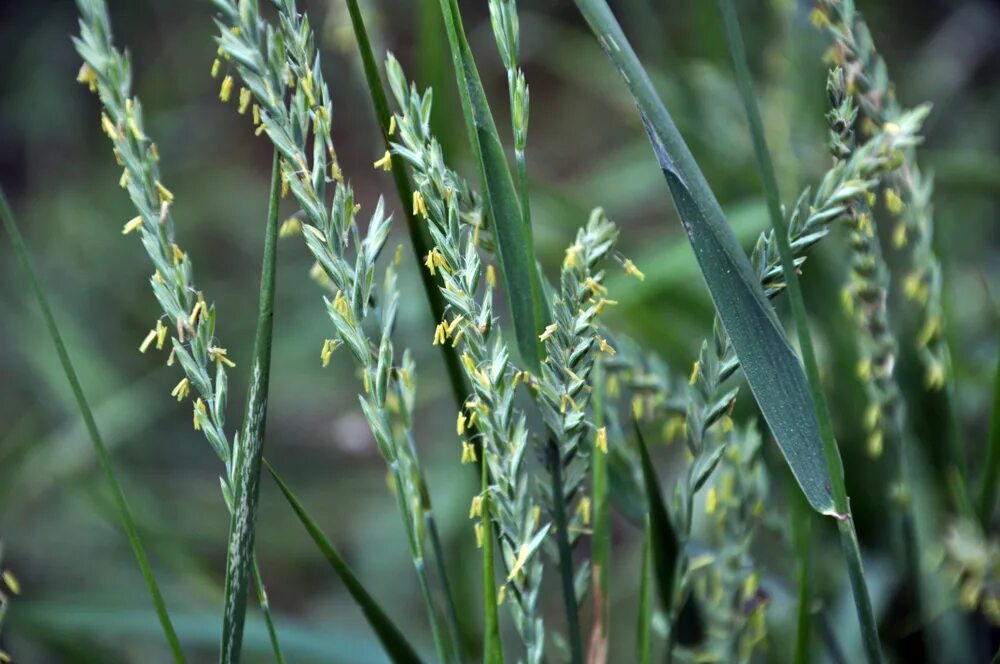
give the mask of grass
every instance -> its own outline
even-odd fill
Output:
[[[394,662],[701,661],[930,660],[960,653],[956,635],[970,633],[966,653],[985,651],[991,640],[981,618],[1000,623],[996,544],[991,538],[1000,453],[996,408],[988,445],[973,447],[960,416],[947,428],[941,498],[929,473],[927,439],[913,424],[928,401],[960,415],[976,385],[963,383],[947,340],[945,256],[935,240],[932,179],[917,161],[929,107],[902,105],[871,31],[851,0],[820,0],[810,19],[833,44],[825,56],[827,107],[772,103],[767,77],[755,74],[733,2],[717,1],[734,76],[715,71],[718,96],[699,104],[698,78],[681,68],[665,77],[649,50],[662,7],[613,12],[603,0],[576,0],[595,39],[584,68],[537,47],[546,23],[516,0],[490,0],[490,30],[472,31],[473,10],[451,0],[418,2],[419,83],[382,46],[390,35],[374,9],[348,0],[338,38],[352,49],[380,139],[372,155],[341,157],[336,148],[350,144],[340,106],[360,92],[343,83],[339,61],[321,50],[320,21],[292,0],[261,8],[256,0],[213,0],[216,27],[210,76],[226,109],[273,155],[255,333],[225,332],[240,343],[223,347],[216,306],[194,279],[194,262],[208,256],[175,212],[182,209],[152,134],[164,128],[145,117],[131,56],[113,41],[109,10],[102,0],[80,0],[79,81],[97,95],[101,120],[134,215],[120,228],[149,260],[157,316],[138,346],[144,361],[160,352],[179,379],[169,396],[190,404],[193,424],[223,464],[219,479],[228,521],[213,519],[202,537],[229,546],[204,576],[223,580],[219,661],[233,663],[261,656],[261,647],[242,652],[251,583],[273,661],[302,652],[302,632],[277,617],[302,608],[285,588],[293,568],[318,586],[338,578],[351,604],[333,620],[360,619],[371,634],[355,635]],[[544,181],[547,139],[555,124],[540,68],[552,58],[630,117],[627,154],[646,139],[686,237],[643,247],[649,267],[625,253],[641,242],[637,226],[591,204],[589,187],[574,188],[559,207]],[[388,494],[361,495],[342,470],[333,486],[353,495],[330,503],[296,489],[263,458],[263,449],[283,469],[296,461],[288,427],[265,428],[265,417],[290,411],[301,427],[309,398],[368,437]],[[182,553],[179,533],[158,531],[131,512],[5,198],[0,198],[4,222],[42,313],[111,490],[113,514],[127,534],[172,658],[185,661],[174,619],[191,635],[192,602],[169,613],[139,538]],[[727,217],[720,202],[733,196],[708,156],[714,150],[755,163],[757,177],[741,176],[771,223],[768,231]],[[276,280],[278,237],[300,238],[298,272],[283,269],[282,283],[291,282],[324,322],[295,337],[273,311],[283,292]],[[827,141],[801,150],[819,175],[797,178],[782,171],[802,117],[828,128]],[[270,376],[271,358],[304,345],[320,378]],[[630,339],[624,303],[650,317],[643,339]],[[247,384],[240,428],[227,419],[231,394]],[[373,560],[397,553],[411,568],[385,575]],[[721,132],[746,117],[746,149]],[[380,547],[353,546],[360,528],[378,530]],[[670,358],[691,370],[673,370],[656,337],[677,339]],[[802,88],[822,92],[823,77],[802,69]],[[281,559],[299,526],[309,546]],[[795,334],[793,344],[780,314],[785,291]],[[600,173],[593,181],[631,187],[625,176]],[[312,447],[302,456],[324,474],[323,457]],[[651,181],[644,191],[661,206],[668,198]],[[392,521],[364,507],[382,498]],[[437,407],[433,399],[450,390],[455,406]],[[314,630],[333,633],[333,625],[309,615]],[[966,465],[966,455],[986,458],[982,472]],[[204,635],[184,645],[203,657]],[[847,568],[830,562],[836,539]],[[259,487],[263,467],[279,491]],[[402,214],[378,195],[387,185]],[[799,179],[813,182],[782,204]],[[69,653],[57,636],[42,647]],[[701,28],[720,17],[700,9]],[[462,117],[445,106],[454,91]],[[249,361],[234,361],[253,338]],[[17,627],[18,599],[5,623]],[[158,485],[140,492],[155,505]],[[494,77],[506,93],[493,102]],[[91,626],[98,641],[112,626]],[[402,263],[408,245],[417,265]]]

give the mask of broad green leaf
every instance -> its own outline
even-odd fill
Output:
[[[457,0],[439,0],[448,38],[470,143],[478,167],[481,186],[488,208],[490,225],[494,236],[504,286],[519,350],[526,367],[533,372],[539,372],[542,352],[538,337],[548,317],[542,296],[541,280],[513,181],[476,65],[465,35]]]
[[[821,442],[818,421],[809,386],[800,364],[744,253],[729,226],[715,197],[618,24],[604,0],[576,0],[577,5],[609,57],[622,73],[637,104],[652,146],[718,312],[731,339],[749,385],[774,437],[812,507],[823,514],[836,515],[828,469]]]
[[[333,545],[326,537],[305,508],[271,465],[264,461],[265,466],[312,539],[335,572],[340,578],[372,628],[391,660],[397,664],[419,663],[420,659],[400,631],[365,588]]]
[[[246,407],[241,435],[234,440],[234,477],[232,515],[227,553],[222,644],[219,661],[234,664],[239,661],[245,617],[247,591],[255,564],[254,546],[255,524],[259,492],[259,479],[267,408],[272,339],[273,307],[276,270],[276,247],[280,185],[279,154],[276,149],[273,159],[260,288],[257,325]]]
[[[41,311],[47,332],[51,338],[63,370],[69,383],[111,492],[116,512],[128,539],[153,602],[160,626],[168,642],[174,661],[181,664],[186,661],[178,638],[161,593],[155,579],[122,488],[120,484],[95,420],[46,297],[39,282],[26,247],[4,193],[0,187],[0,216],[11,240],[15,252]]]

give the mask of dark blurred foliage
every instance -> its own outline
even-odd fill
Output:
[[[34,0],[0,5],[0,179],[15,208],[128,494],[178,626],[200,662],[214,657],[228,519],[219,492],[217,458],[190,425],[190,411],[168,397],[179,372],[136,348],[158,313],[147,282],[151,266],[136,240],[120,237],[121,224],[133,215],[99,122],[98,101],[74,81],[79,62],[69,38],[77,31],[73,2]],[[115,521],[95,458],[5,236],[0,249],[0,537],[25,589],[9,615],[5,645],[23,661],[164,661],[165,651],[126,541]],[[622,225],[622,247],[650,277],[640,286],[612,278],[613,327],[640,340],[685,373],[711,322],[710,304],[630,99],[570,1],[522,2],[522,57],[533,96],[528,148],[537,251],[551,269],[592,206],[601,205]],[[937,241],[945,266],[947,304],[957,372],[957,416],[973,472],[981,465],[996,348],[996,312],[990,294],[1000,298],[997,213],[1000,188],[1000,11],[988,1],[861,1],[905,104],[935,103],[922,160],[937,173]],[[231,390],[242,394],[253,329],[270,157],[266,139],[253,136],[248,118],[219,103],[209,69],[215,52],[211,6],[207,0],[111,0],[116,43],[130,49],[149,131],[160,145],[164,178],[175,193],[179,239],[194,261],[197,282],[219,310],[219,337],[238,363]],[[356,406],[356,383],[346,354],[322,370],[318,352],[331,329],[301,241],[281,242],[267,453],[373,591],[424,649],[430,641],[385,469]],[[612,3],[745,244],[766,224],[760,190],[714,2],[625,0]],[[755,0],[739,4],[785,202],[826,168],[823,37],[808,24],[808,2]],[[383,655],[356,611],[273,487],[264,481],[258,533],[262,564],[290,661],[381,662]],[[417,353],[422,401],[418,437],[471,632],[478,612],[478,557],[466,512],[474,478],[460,466],[452,406],[412,260],[406,261],[398,339]],[[885,541],[879,465],[865,458],[849,325],[838,304],[843,237],[814,252],[804,271],[862,540],[874,546]],[[321,37],[333,99],[336,150],[366,209],[382,194],[396,206],[390,178],[371,167],[381,153],[343,4],[318,0],[306,3]],[[435,122],[449,154],[464,168],[468,158],[441,24],[420,22],[418,11],[436,0],[382,1],[367,5],[378,53],[391,48],[421,85],[435,86]],[[639,533],[623,521],[616,535],[612,644],[615,662],[631,657]],[[914,358],[904,355],[900,372],[911,400],[910,415],[932,467],[948,418],[939,397],[924,392]],[[462,2],[466,23],[504,135],[508,135],[505,83],[482,2]],[[773,637],[763,659],[786,660],[791,601],[788,558],[772,544],[764,545],[765,570],[774,576]],[[817,550],[818,585],[832,603],[844,604],[842,566],[832,544]],[[248,661],[269,661],[260,621],[249,628]],[[849,646],[857,633],[851,612],[831,612],[834,628]],[[877,601],[884,603],[886,558],[868,564]],[[785,508],[776,488],[774,528],[784,528]],[[239,422],[242,399],[233,397],[228,422]],[[901,331],[913,326],[905,307],[896,307]],[[784,479],[777,455],[768,453],[776,480]],[[561,626],[561,609],[554,603],[549,625]],[[752,401],[744,394],[739,411],[750,417]]]

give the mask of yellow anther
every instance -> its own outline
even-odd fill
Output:
[[[607,288],[598,282],[591,277],[589,277],[584,281],[583,285],[589,289],[596,296],[601,296],[607,294]]]
[[[197,431],[201,431],[201,419],[203,418],[207,419],[208,417],[206,406],[201,398],[197,398],[194,404],[193,411],[193,428]]]
[[[474,445],[466,441],[462,441],[462,450],[461,463],[463,464],[476,462],[477,458]]]
[[[871,431],[877,428],[881,419],[882,412],[880,405],[876,403],[872,403],[867,406],[864,416],[864,421],[867,429]]]
[[[874,229],[871,220],[871,216],[866,213],[861,213],[857,219],[857,227],[859,231],[869,238],[874,236]]]
[[[809,14],[810,21],[815,28],[824,28],[830,24],[830,20],[826,13],[818,8],[814,8]]]
[[[893,245],[897,248],[902,248],[907,244],[908,238],[908,232],[906,224],[902,222],[896,224],[893,233]]]
[[[250,105],[252,97],[249,88],[241,87],[239,98],[238,114],[245,114]]]
[[[171,204],[174,202],[174,197],[173,193],[164,186],[160,181],[156,181],[155,186],[157,190],[159,198],[161,202],[165,202]]]
[[[463,435],[465,432],[467,420],[465,415],[463,411],[459,411],[457,418],[456,425],[456,431],[459,436]]]
[[[496,275],[494,266],[492,264],[488,264],[486,268],[486,280],[488,285],[492,288],[496,288]]]
[[[927,388],[934,391],[942,389],[945,384],[945,375],[944,366],[939,362],[935,360],[929,366],[926,371],[925,382]]]
[[[140,353],[145,353],[152,344],[157,337],[157,330],[152,328],[148,333],[140,345],[139,348]]]
[[[88,63],[83,63],[80,68],[76,79],[78,83],[85,84],[87,85],[90,92],[96,92],[97,88],[97,77],[96,73]]]
[[[19,595],[21,591],[20,583],[17,578],[11,570],[4,570],[2,574],[3,581],[12,594]]]
[[[935,315],[931,315],[926,321],[922,327],[918,336],[918,347],[923,348],[929,345],[934,339],[940,335],[941,329],[941,318]]]
[[[186,398],[190,392],[190,381],[185,377],[175,386],[171,392],[171,396],[174,396],[178,402]]]
[[[597,315],[601,314],[606,306],[610,306],[617,305],[618,301],[614,300],[606,299],[602,297],[598,301],[595,306],[595,311]]]
[[[608,453],[608,440],[606,427],[601,427],[597,429],[595,440],[595,445],[596,449],[606,454]]]
[[[156,346],[157,350],[161,350],[163,347],[168,333],[168,329],[161,320],[157,320],[155,329],[156,335]]]
[[[111,140],[117,140],[120,136],[118,131],[115,125],[105,113],[102,113],[101,118],[101,123],[102,129]]]
[[[483,544],[484,530],[482,522],[477,522],[474,526],[474,530],[477,548],[482,548]]]
[[[215,79],[218,75],[221,67],[221,61],[217,58],[212,62],[211,73],[211,77]]]
[[[499,588],[497,596],[497,606],[501,606],[504,602],[506,597],[507,585],[503,584]]]
[[[482,516],[483,499],[482,495],[477,495],[472,498],[469,513],[469,519]]]
[[[299,234],[302,232],[302,224],[298,218],[292,217],[284,221],[281,226],[278,233],[279,237],[284,238]]]
[[[898,215],[904,208],[904,203],[898,192],[892,188],[885,189],[884,195],[886,207],[891,213]]]
[[[420,214],[424,219],[428,219],[428,213],[423,195],[418,191],[414,190],[412,194],[412,214],[415,215]]]
[[[637,278],[642,282],[645,278],[644,273],[639,270],[635,265],[631,259],[626,259],[623,264],[623,267],[626,274],[633,276]]]
[[[257,104],[253,104],[251,109],[252,119],[252,125],[256,126],[261,124],[260,108]]]
[[[326,339],[321,350],[321,361],[324,368],[328,366],[331,360],[333,353],[339,345],[339,341],[332,339]]]
[[[142,226],[143,222],[143,218],[140,216],[136,216],[127,222],[123,227],[122,234],[125,235],[137,230]]]
[[[229,102],[234,82],[232,76],[228,75],[223,79],[220,89],[219,98],[223,103]]]
[[[443,345],[446,341],[448,337],[447,332],[447,326],[443,322],[436,325],[432,345]]]
[[[227,349],[214,346],[210,346],[208,350],[210,358],[217,363],[223,364],[231,368],[237,366],[228,357]]]
[[[387,149],[384,154],[380,159],[376,160],[373,164],[374,168],[378,169],[380,168],[385,171],[391,170],[391,154]]]
[[[864,358],[859,361],[857,369],[857,374],[858,378],[864,381],[869,379],[871,375],[872,366],[869,358]]]
[[[578,256],[584,247],[578,244],[574,244],[567,248],[563,264],[563,269],[569,269],[577,266],[578,262]]]
[[[613,357],[616,353],[616,350],[609,344],[608,344],[607,340],[598,335],[596,335],[599,345],[599,349],[603,352]]]
[[[883,436],[881,431],[874,431],[869,436],[867,442],[867,451],[870,456],[874,458],[880,457],[883,451]]]
[[[394,114],[390,118],[390,123],[388,131],[388,136],[393,136],[396,130],[396,119]]]
[[[886,122],[883,127],[886,134],[890,136],[895,136],[899,134],[901,130],[900,126],[894,122]]]
[[[581,498],[576,511],[580,515],[583,525],[589,525],[591,518],[591,499],[586,495]]]
[[[689,382],[690,385],[694,385],[697,381],[699,377],[700,373],[700,361],[695,361],[693,364],[692,371],[690,375]]]
[[[552,323],[545,327],[543,333],[539,336],[539,340],[543,342],[547,340],[553,336],[558,329],[557,323]]]

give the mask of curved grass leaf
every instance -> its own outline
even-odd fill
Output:
[[[341,578],[351,596],[362,611],[390,659],[397,664],[417,664],[421,661],[401,632],[359,581],[352,570],[324,534],[294,494],[269,463],[265,459],[264,464],[286,499],[313,540],[337,575]]]
[[[527,368],[533,372],[539,372],[543,352],[538,338],[548,317],[542,296],[541,282],[531,243],[514,184],[472,53],[465,35],[457,0],[439,0],[448,38],[470,143],[478,167],[482,190],[487,204],[505,290],[520,354]]]
[[[235,481],[226,568],[222,642],[219,661],[234,664],[239,661],[245,617],[247,591],[255,562],[254,547],[255,523],[259,490],[259,480],[267,406],[272,338],[273,308],[276,271],[276,242],[280,186],[279,155],[276,149],[273,159],[256,332],[250,381],[241,435],[234,442],[234,473]]]
[[[622,73],[637,104],[654,151],[714,302],[743,368],[747,381],[774,436],[800,486],[813,508],[824,514],[837,515],[815,409],[808,384],[802,368],[744,253],[730,228],[714,195],[617,22],[604,0],[576,0],[577,5],[609,57]]]
[[[25,245],[2,188],[0,188],[0,216],[11,239],[14,251],[24,271],[42,314],[46,328],[56,349],[59,360],[71,388],[109,487],[119,519],[128,539],[151,597],[162,630],[168,642],[174,661],[181,664],[186,661],[177,635],[151,568],[122,488],[118,480],[94,417],[84,393],[43,290],[37,278]]]
[[[669,611],[676,604],[674,599],[676,580],[681,568],[680,547],[676,534],[670,522],[659,481],[638,422],[632,420],[639,446],[641,466],[648,504],[648,521],[653,573],[662,606]],[[684,645],[694,645],[704,639],[704,623],[694,597],[689,595],[683,601],[672,632],[678,642]]]

